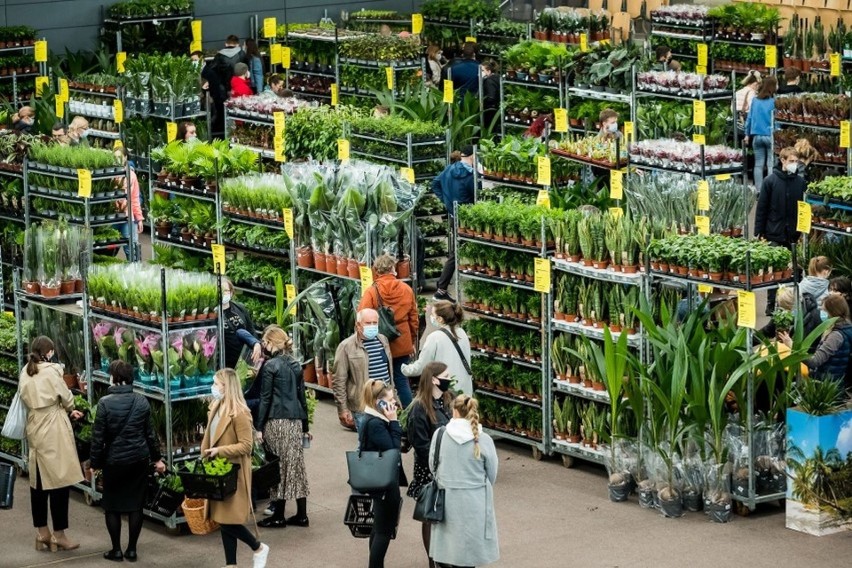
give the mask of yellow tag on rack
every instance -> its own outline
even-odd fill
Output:
[[[549,193],[547,190],[542,189],[538,191],[536,202],[537,205],[542,206],[549,208],[551,207],[551,203]]]
[[[167,142],[172,142],[176,140],[177,134],[177,123],[173,122],[166,122],[167,138]]]
[[[338,151],[338,160],[342,162],[350,160],[350,144],[349,140],[343,139],[337,139]]]
[[[718,181],[726,181],[731,179],[731,174],[717,174],[714,178]]]
[[[59,95],[64,102],[68,102],[70,100],[69,89],[69,83],[67,79],[62,78],[59,83],[60,89]]]
[[[366,292],[373,283],[373,277],[371,267],[361,266],[360,265],[359,270],[362,292],[362,294]]]
[[[330,101],[331,106],[338,106],[339,98],[339,86],[335,83],[331,85],[330,89],[331,103]]]
[[[57,96],[55,98],[55,112],[56,116],[60,119],[64,118],[65,114],[65,104],[61,97]]]
[[[582,52],[586,52],[589,50],[588,43],[588,35],[585,33],[581,33],[580,36],[580,49]]]
[[[756,325],[756,308],[755,293],[746,291],[738,291],[737,296],[738,326],[755,329]]]
[[[419,13],[414,13],[416,14],[412,14],[412,34],[417,35],[422,33],[423,25],[423,15]]]
[[[623,172],[620,170],[610,170],[610,198],[616,200],[621,200],[623,197]]]
[[[277,162],[285,162],[286,160],[284,141],[284,136],[275,136],[273,142],[274,160]]]
[[[273,113],[274,132],[275,138],[280,137],[284,135],[285,125],[285,111],[277,111]]]
[[[34,57],[36,62],[47,62],[48,56],[48,45],[46,40],[39,40],[35,42],[34,51]]]
[[[477,41],[476,37],[471,36],[467,36],[465,39],[465,42],[468,43],[476,43]]]
[[[538,156],[537,173],[537,181],[538,185],[551,186],[551,162],[549,158],[545,156]]]
[[[777,46],[773,45],[765,45],[765,67],[771,70],[777,68]]]
[[[125,65],[127,57],[127,53],[123,51],[116,54],[116,68],[118,73],[125,73]]]
[[[703,134],[693,134],[693,143],[700,145],[706,145],[706,136]]]
[[[551,271],[550,260],[547,258],[534,258],[534,290],[541,293],[547,294],[550,292],[551,284]]]
[[[454,89],[452,80],[443,80],[443,103],[452,104],[454,101]]]
[[[269,39],[275,38],[277,34],[277,19],[274,17],[268,17],[263,19],[263,32],[264,38]]]
[[[114,115],[113,120],[116,124],[121,124],[123,121],[124,114],[122,101],[119,99],[115,99],[113,102],[113,111]]]
[[[87,169],[77,169],[78,185],[78,196],[84,198],[88,198],[91,196],[92,188],[92,172]]]
[[[711,294],[713,291],[713,287],[712,285],[704,284],[698,284],[698,292],[704,294]]]
[[[294,214],[292,208],[284,208],[283,211],[284,226],[285,232],[290,239],[294,239]]]
[[[841,73],[841,55],[838,53],[834,53],[830,55],[830,75],[833,77],[839,77]]]
[[[286,300],[288,306],[292,305],[288,313],[295,316],[297,309],[297,305],[293,305],[296,298],[296,292],[294,284],[285,284],[286,296]]]
[[[284,46],[280,46],[280,63],[284,69],[291,69],[291,61],[292,51],[290,47]]]
[[[192,38],[193,41],[202,42],[202,21],[196,19],[191,22],[191,26]]]
[[[279,44],[270,44],[270,65],[280,65],[282,62],[282,46]]]
[[[696,228],[699,235],[710,235],[710,218],[707,216],[696,216],[695,219]]]
[[[699,43],[697,46],[697,65],[701,66],[706,68],[708,61],[708,45],[705,43]]]
[[[554,130],[557,132],[564,133],[568,132],[568,122],[567,109],[563,108],[554,108]]]
[[[707,180],[702,180],[698,182],[697,199],[697,209],[701,211],[710,211],[710,199],[709,184]]]
[[[852,125],[852,122],[845,120],[840,122],[840,148],[849,148],[852,144],[850,144],[850,125]]]
[[[43,89],[47,87],[49,83],[49,78],[45,76],[40,76],[35,78],[35,91],[37,97],[42,97]]]
[[[201,40],[195,40],[191,41],[189,50],[190,54],[199,51],[203,51],[202,42]]]
[[[810,233],[812,222],[812,209],[810,204],[804,201],[797,201],[797,222],[796,231],[804,233]]]
[[[693,103],[693,126],[705,127],[706,123],[706,105],[705,101],[701,100],[694,100]]]
[[[634,134],[634,123],[631,121],[624,121],[624,136],[628,139],[628,143],[633,138]]]
[[[211,247],[213,259],[214,271],[221,275],[225,275],[225,249],[224,245],[218,244],[212,244]]]
[[[394,71],[393,67],[389,66],[385,68],[386,78],[387,84],[387,88],[392,91],[394,87]]]
[[[413,168],[405,167],[400,167],[400,175],[410,183],[413,184],[415,183],[415,173]]]
[[[695,68],[695,72],[700,75],[707,75],[707,66],[705,65],[696,65]]]
[[[623,209],[620,207],[610,207],[609,209],[609,213],[614,217],[617,219],[624,215],[623,214]]]

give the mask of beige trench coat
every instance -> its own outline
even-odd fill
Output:
[[[63,380],[61,366],[51,363],[38,363],[39,371],[35,376],[29,376],[24,368],[19,377],[19,386],[22,401],[26,404],[28,411],[26,435],[29,446],[29,472],[30,486],[35,488],[37,483],[36,470],[40,474],[43,489],[48,490],[66,487],[83,481],[81,466],[77,455],[75,441],[68,413],[74,409],[73,396]]]
[[[223,501],[209,501],[211,518],[221,524],[245,524],[251,512],[251,458],[253,443],[252,417],[248,410],[233,417],[227,415],[221,416],[216,433],[210,431],[210,424],[220,404],[215,402],[208,414],[208,423],[202,443],[202,451],[215,447],[219,448],[219,455],[240,466],[240,470],[236,492]]]

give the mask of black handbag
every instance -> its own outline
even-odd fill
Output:
[[[373,286],[376,294],[378,307],[377,311],[379,318],[379,333],[385,336],[390,343],[402,335],[397,327],[395,321],[395,315],[393,309],[384,305],[377,286],[374,282]]]
[[[363,426],[364,438],[358,451],[347,451],[346,456],[349,475],[348,483],[354,490],[364,493],[380,493],[399,484],[399,473],[401,462],[401,454],[399,449],[391,449],[380,452],[376,451],[361,451],[366,444],[367,431],[366,422]]]
[[[445,490],[439,486],[437,480],[433,476],[433,480],[423,486],[418,494],[414,510],[413,517],[416,521],[431,523],[439,523],[444,521]],[[433,468],[436,475],[440,461],[440,453],[442,438],[445,431],[445,427],[441,427],[437,432],[438,436],[433,461]]]

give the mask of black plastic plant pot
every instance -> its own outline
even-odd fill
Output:
[[[693,490],[684,491],[683,498],[683,508],[691,512],[698,512],[702,510],[703,501],[701,493]]]
[[[680,518],[683,514],[683,502],[679,496],[671,500],[659,499],[659,506],[660,510],[665,517],[674,518]]]
[[[769,493],[786,493],[787,489],[787,475],[783,472],[776,472],[771,475],[771,479],[769,485]]]
[[[608,484],[609,497],[612,502],[623,502],[627,500],[631,490],[631,485],[627,480],[620,484]]]
[[[656,507],[656,490],[652,488],[646,489],[640,487],[638,490],[639,503],[640,507],[644,508],[651,509]]]
[[[704,505],[704,509],[711,521],[718,523],[726,523],[730,520],[732,513],[732,507],[730,502],[724,503],[726,502],[721,503],[705,500]]]
[[[732,488],[735,495],[742,497],[748,497],[749,489],[749,482],[748,478],[733,478]]]

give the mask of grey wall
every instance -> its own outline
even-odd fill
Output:
[[[330,18],[338,22],[341,10],[353,11],[361,8],[372,9],[390,9],[402,12],[412,12],[420,0],[364,0],[358,1],[338,0],[195,0],[195,16],[203,20],[204,48],[218,47],[227,35],[232,34],[247,37],[250,33],[250,17],[257,14],[259,18],[276,16],[281,24],[285,18],[292,22],[305,22],[318,20],[327,9]],[[103,10],[114,2],[102,0],[0,0],[0,26],[27,25],[37,29],[40,35],[46,37],[52,51],[62,53],[66,47],[72,51],[95,49]]]

